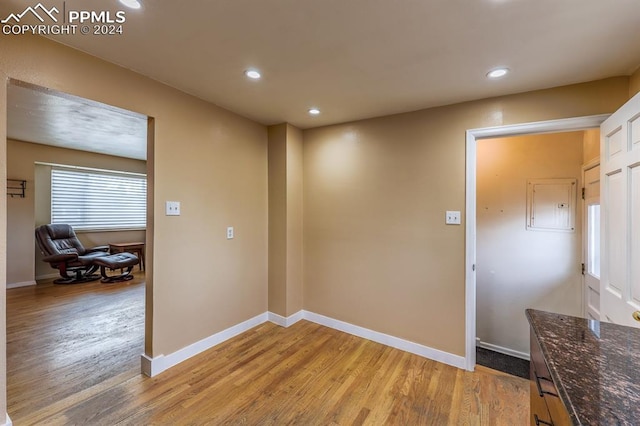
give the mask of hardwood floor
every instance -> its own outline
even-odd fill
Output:
[[[133,281],[113,284],[104,284],[97,282],[72,285],[57,285],[50,283],[7,290],[7,398],[9,414],[15,424],[27,424],[20,420],[62,401],[72,401],[82,392],[94,388],[115,376],[134,377],[140,373],[140,355],[144,350],[144,275],[138,273]]]
[[[471,373],[302,320],[287,329],[268,323],[262,324],[187,361],[153,378],[139,375],[139,356],[142,351],[143,303],[144,285],[140,281],[110,286],[96,284],[8,290],[8,386],[9,414],[16,425],[36,424],[123,425],[165,424],[304,425],[526,425],[529,421],[529,381],[481,367]]]

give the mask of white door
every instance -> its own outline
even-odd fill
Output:
[[[602,203],[601,254],[601,319],[619,324],[640,327],[640,265],[640,92],[618,110],[601,125],[601,199]]]
[[[584,283],[584,297],[585,317],[590,319],[599,320],[600,316],[600,230],[600,169],[599,164],[584,170],[583,178],[584,186],[584,229],[583,233],[584,243],[584,261],[583,265]]]

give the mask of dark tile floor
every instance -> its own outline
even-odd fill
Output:
[[[500,371],[527,379],[529,379],[529,371],[530,365],[529,361],[478,347],[476,349],[476,363],[480,365]]]

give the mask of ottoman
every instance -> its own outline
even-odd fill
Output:
[[[140,262],[137,256],[131,253],[124,252],[106,256],[98,257],[93,260],[93,264],[100,266],[102,278],[101,282],[106,283],[110,283],[130,280],[134,277],[131,274],[132,268]],[[121,269],[121,273],[121,274],[117,275],[108,276],[106,272],[107,268],[111,270]],[[125,271],[122,273],[123,268]]]

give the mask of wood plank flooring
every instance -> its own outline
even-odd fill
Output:
[[[61,400],[73,399],[81,392],[101,384],[113,377],[125,373],[127,379],[140,373],[140,355],[144,350],[144,275],[138,273],[135,279],[127,282],[111,284],[96,282],[71,285],[55,285],[50,282],[33,286],[7,290],[7,400],[9,414],[16,425],[23,424],[20,420],[27,415],[44,409]]]
[[[8,290],[8,393],[9,413],[15,424],[142,425],[442,425],[527,425],[529,420],[529,381],[481,367],[471,373],[305,321],[300,322],[286,329],[270,323],[262,324],[187,361],[153,378],[139,375],[139,356],[142,350],[144,284],[141,279],[129,283],[112,285],[89,284]]]

